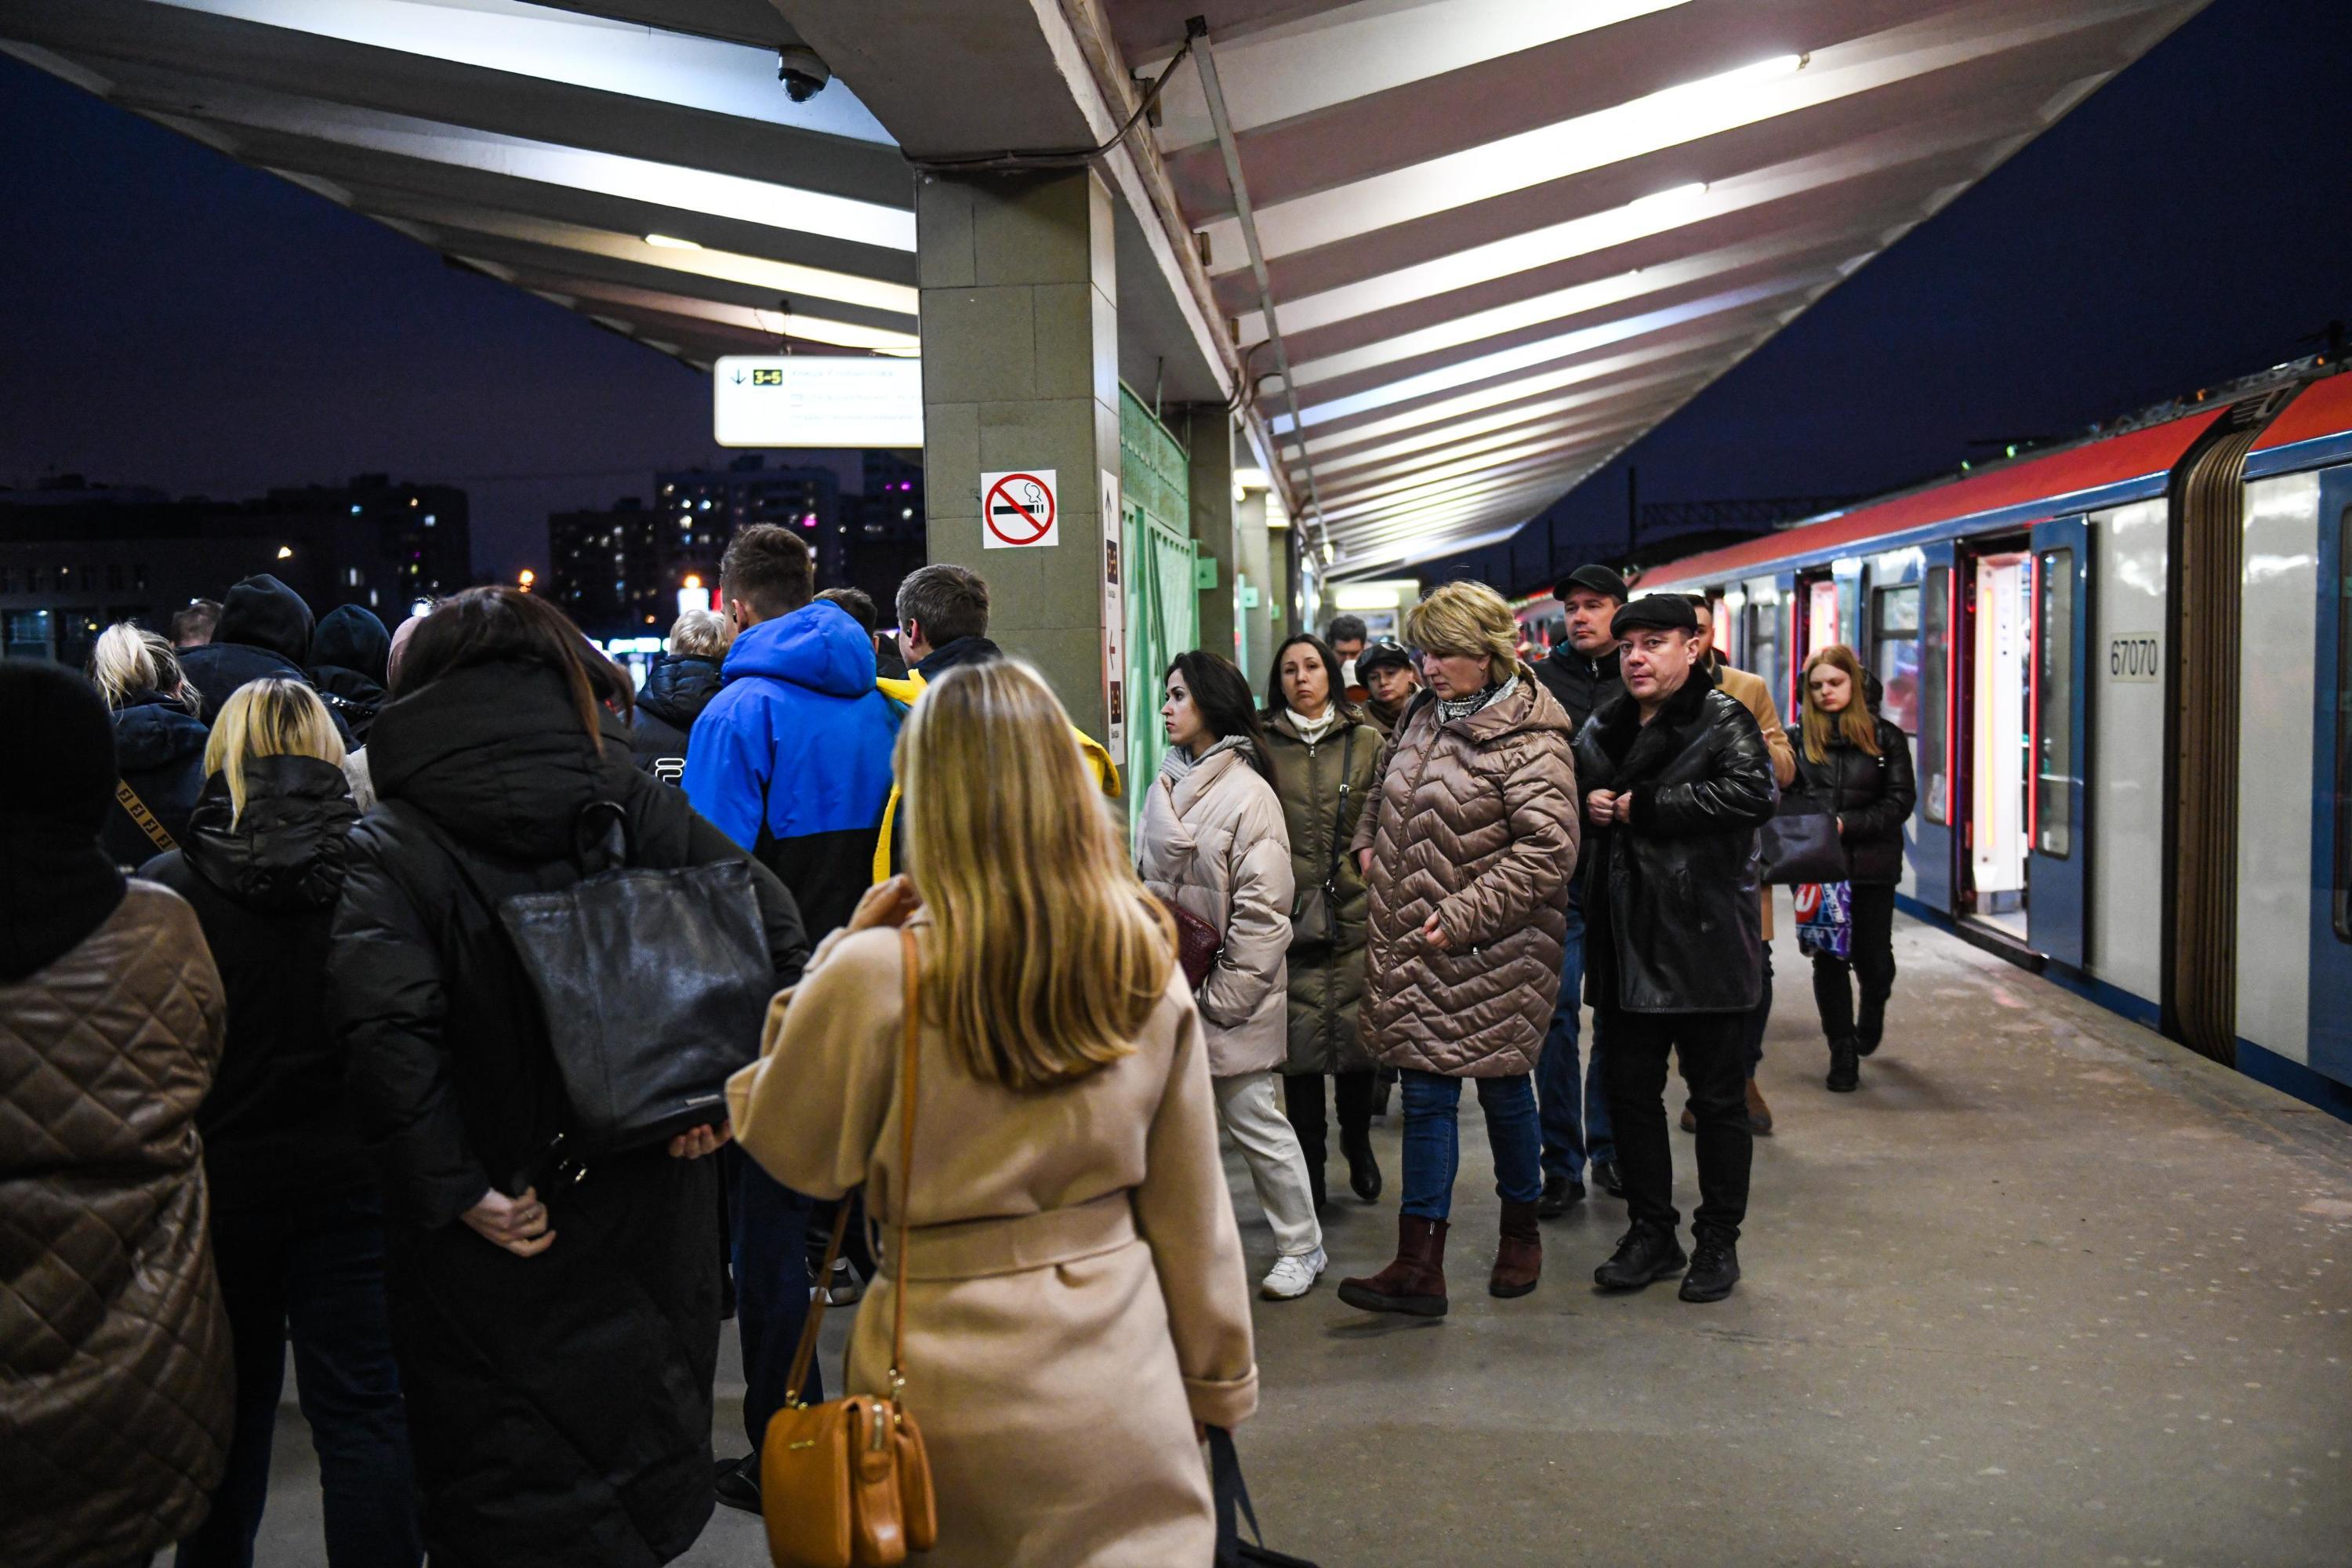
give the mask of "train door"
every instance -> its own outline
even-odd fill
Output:
[[[1955,860],[1958,752],[1958,736],[1959,647],[1955,632],[1960,623],[1957,552],[1953,542],[1929,543],[1921,550],[1916,658],[1918,685],[1916,778],[1919,795],[1912,863],[1916,898],[1926,908],[1948,915],[1958,913]]]
[[[1789,663],[1788,679],[1784,689],[1776,689],[1776,699],[1782,706],[1784,721],[1794,724],[1801,718],[1801,674],[1813,655],[1821,649],[1842,642],[1838,583],[1827,567],[1800,575],[1796,578],[1794,613],[1797,637]]]
[[[2308,953],[2307,1066],[2340,1083],[2352,1084],[2352,468],[2337,468],[2322,476],[2316,510],[2317,583],[2314,638],[2313,757],[2306,778],[2312,800],[2312,836],[2305,882],[2312,891],[2305,951]]]
[[[2027,913],[2029,943],[2036,951],[2079,970],[2085,957],[2088,834],[2084,818],[2091,595],[2088,521],[2079,516],[2039,524],[2032,533],[2032,642],[2031,676],[2032,789],[2029,800],[2027,880],[2033,893]]]
[[[2028,942],[2028,843],[2032,761],[2030,730],[2033,559],[2025,541],[1972,550],[1966,561],[1963,599],[1968,622],[1962,641],[1967,658],[1962,738],[1967,749],[1964,785],[1967,880],[1959,910],[2020,942]]]
[[[1917,839],[1926,776],[1922,767],[1921,679],[1922,594],[1920,551],[1907,550],[1874,557],[1864,572],[1853,578],[1858,593],[1856,650],[1880,684],[1879,716],[1902,732],[1921,789],[1921,801],[1904,827],[1906,848],[1904,874],[1897,889],[1901,895],[1917,898]]]

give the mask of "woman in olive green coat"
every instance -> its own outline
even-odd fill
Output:
[[[1368,1134],[1373,1107],[1375,1068],[1358,1037],[1358,1010],[1364,988],[1368,899],[1355,859],[1345,852],[1370,789],[1382,735],[1367,715],[1344,699],[1339,658],[1324,640],[1299,634],[1276,648],[1266,692],[1267,752],[1290,837],[1296,898],[1288,963],[1288,1047],[1285,1071],[1285,1110],[1304,1150],[1317,1209],[1326,1204],[1327,1078],[1332,1079],[1351,1189],[1366,1203],[1378,1199],[1383,1183]],[[1316,936],[1318,902],[1328,910],[1328,939]]]

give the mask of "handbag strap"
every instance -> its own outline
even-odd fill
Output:
[[[127,781],[118,779],[115,789],[116,800],[161,852],[169,852],[178,847],[175,839],[152,813]]]
[[[1246,1519],[1250,1532],[1262,1546],[1265,1541],[1242,1473],[1231,1430],[1212,1425],[1206,1428],[1210,1458],[1216,1534],[1216,1563],[1222,1567],[1241,1563],[1239,1519]]]
[[[1351,790],[1352,748],[1357,727],[1350,723],[1343,739],[1342,772],[1331,839],[1331,850],[1323,884],[1327,890],[1334,890],[1344,851],[1347,805]]]
[[[919,959],[917,937],[911,929],[901,927],[904,976],[903,1083],[899,1215],[889,1259],[898,1276],[889,1366],[892,1397],[895,1402],[904,1390],[902,1350],[908,1236],[908,1205],[914,1146],[918,1052],[919,1037]],[[838,1205],[804,1326],[787,1376],[787,1405],[793,1408],[805,1408],[802,1392],[814,1360],[822,1321],[829,1301],[828,1282],[845,1243],[850,1207],[845,1201]]]

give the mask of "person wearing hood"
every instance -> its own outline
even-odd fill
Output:
[[[1220,940],[1214,961],[1195,992],[1219,1122],[1241,1148],[1276,1245],[1277,1258],[1259,1288],[1265,1300],[1290,1300],[1305,1295],[1328,1266],[1309,1172],[1297,1133],[1277,1106],[1276,1080],[1288,1051],[1286,963],[1294,891],[1290,841],[1264,732],[1247,681],[1230,662],[1197,649],[1177,655],[1166,672],[1160,715],[1169,743],[1160,777],[1149,790],[1135,841],[1139,872],[1147,891],[1214,929]]]
[[[208,778],[181,847],[148,862],[140,874],[177,891],[195,910],[228,995],[228,1033],[219,1071],[197,1115],[213,1201],[211,1236],[235,1352],[237,1414],[227,1468],[204,1525],[182,1546],[176,1568],[249,1568],[268,1492],[271,1453],[290,1328],[299,1399],[318,1452],[328,1562],[335,1568],[415,1568],[422,1554],[405,1418],[385,1310],[383,1226],[373,1165],[345,1106],[343,1058],[327,1028],[325,987],[331,922],[344,880],[349,833],[357,817],[340,764],[344,753],[320,696],[297,681],[268,678],[241,686],[222,708],[205,754]]]
[[[253,679],[277,677],[316,686],[304,665],[310,657],[314,618],[305,600],[274,575],[263,572],[244,579],[229,589],[211,641],[182,657],[183,669],[201,698],[197,715],[209,723],[236,688]],[[356,742],[350,725],[330,704],[339,737],[348,747]]]
[[[206,726],[194,715],[198,695],[185,681],[175,653],[161,637],[122,621],[102,632],[92,652],[89,675],[111,715],[117,771],[115,803],[107,814],[100,842],[117,866],[135,867],[182,842],[203,784]]]
[[[342,765],[357,809],[362,816],[375,805],[375,796],[364,746],[347,750]],[[385,659],[385,685],[388,689],[397,674],[405,645],[425,618],[425,614],[411,614],[390,634]]]
[[[358,605],[343,605],[330,611],[319,621],[310,639],[308,671],[313,685],[325,699],[330,709],[340,712],[355,741],[363,746],[375,714],[384,702],[391,637],[381,619],[372,611]]]
[[[771,873],[631,761],[625,727],[632,683],[547,600],[501,586],[466,591],[435,609],[408,644],[369,748],[379,805],[353,829],[329,961],[329,1013],[363,1134],[383,1141],[391,1318],[432,1563],[459,1568],[645,1568],[679,1555],[697,1539],[713,1508],[712,1424],[720,1300],[714,1151],[729,1135],[724,1122],[577,1165],[559,1139],[573,1122],[540,1001],[497,911],[502,900],[576,885],[583,813],[618,806],[633,866],[664,868],[749,860],[775,984],[794,983],[807,953],[793,900]]]
[[[0,1512],[9,1568],[104,1568],[141,1563],[197,1526],[222,1472],[232,1423],[230,1338],[212,1262],[198,1110],[221,1057],[224,989],[194,911],[168,889],[125,878],[100,842],[118,779],[106,705],[83,677],[45,661],[0,659],[0,723],[10,735],[38,736],[41,765],[0,769],[0,1113],[12,1131],[0,1141],[0,1209],[7,1237],[0,1260],[0,1366],[5,1366],[5,1419],[0,1419]]]
[[[901,710],[878,691],[871,641],[839,605],[814,600],[814,564],[809,550],[792,529],[759,523],[738,530],[721,560],[721,588],[738,632],[721,667],[721,686],[694,724],[681,785],[696,811],[777,874],[794,899],[813,941],[846,923],[867,886],[892,781],[893,752]],[[814,1369],[803,1390],[788,1388],[791,1361],[808,1310],[810,1199],[783,1186],[737,1151],[726,1158],[737,1323],[747,1382],[742,1417],[751,1452],[724,1465],[719,1500],[748,1512],[759,1509],[759,1449],[771,1416],[796,1392],[813,1398],[822,1393]]]
[[[1351,841],[1370,897],[1363,1038],[1376,1058],[1400,1070],[1404,1120],[1398,1255],[1375,1276],[1341,1281],[1339,1299],[1363,1310],[1438,1317],[1449,1310],[1443,1262],[1459,1156],[1458,1110],[1464,1079],[1475,1079],[1493,1154],[1501,1214],[1489,1294],[1507,1300],[1532,1292],[1540,1279],[1540,1136],[1531,1077],[1557,998],[1578,834],[1568,716],[1517,655],[1517,623],[1506,601],[1483,584],[1447,582],[1409,612],[1405,640],[1420,648],[1429,686],[1381,751],[1373,793]]]
[[[682,779],[691,728],[720,688],[722,661],[734,634],[730,622],[719,612],[704,609],[681,612],[669,632],[667,650],[656,655],[635,700],[630,742],[637,765],[667,783],[677,784]]]

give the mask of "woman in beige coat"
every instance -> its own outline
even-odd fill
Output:
[[[1528,1294],[1540,1277],[1540,1142],[1531,1077],[1556,1003],[1579,826],[1568,715],[1516,653],[1517,626],[1506,602],[1485,585],[1456,581],[1439,587],[1412,611],[1406,626],[1429,681],[1383,749],[1375,794],[1354,835],[1370,896],[1367,997],[1360,1011],[1366,1041],[1379,1060],[1400,1070],[1405,1115],[1398,1258],[1375,1277],[1342,1281],[1340,1299],[1363,1310],[1436,1316],[1447,1310],[1443,1260],[1458,1150],[1457,1112],[1463,1078],[1475,1079],[1494,1155],[1501,1208],[1500,1238],[1488,1291],[1501,1298]]]
[[[1287,1055],[1287,954],[1294,887],[1287,827],[1273,783],[1265,740],[1246,681],[1228,660],[1193,650],[1178,656],[1168,671],[1161,717],[1171,742],[1160,775],[1149,791],[1136,841],[1139,874],[1152,894],[1208,923],[1223,939],[1214,963],[1197,992],[1221,1121],[1244,1152],[1262,1208],[1275,1235],[1278,1258],[1260,1286],[1266,1300],[1293,1300],[1307,1292],[1327,1266],[1307,1160],[1295,1130],[1277,1106],[1276,1079]]]
[[[1003,661],[956,669],[929,688],[899,736],[910,873],[876,888],[771,1010],[762,1058],[729,1086],[735,1129],[745,1151],[783,1184],[824,1200],[860,1185],[886,1239],[902,1220],[912,1227],[904,1257],[885,1256],[853,1331],[845,1384],[851,1392],[886,1393],[896,1293],[905,1290],[905,1401],[924,1432],[936,1489],[940,1542],[926,1563],[1100,1568],[1209,1563],[1215,1541],[1210,1487],[1196,1440],[1202,1426],[1233,1426],[1255,1409],[1256,1377],[1242,1250],[1221,1168],[1203,1034],[1166,927],[1123,862],[1108,817],[1068,806],[1095,794],[1060,705],[1027,667]],[[914,1090],[915,1170],[901,1165],[903,969],[899,923],[918,933],[924,1014]]]

